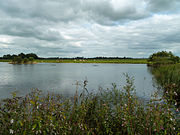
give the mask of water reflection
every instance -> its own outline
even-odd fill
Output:
[[[76,64],[70,63],[66,64],[64,63],[60,64],[56,63],[46,63],[22,65],[13,65],[6,63],[0,63],[0,75],[1,79],[0,84],[0,98],[4,98],[9,96],[9,93],[15,90],[18,90],[20,95],[27,94],[31,89],[36,88],[40,89],[44,91],[50,91],[57,92],[63,94],[70,95],[74,94],[76,90],[76,86],[74,85],[78,80],[81,84],[86,78],[88,81],[88,85],[87,87],[89,91],[96,91],[100,86],[104,88],[110,88],[112,83],[116,83],[118,87],[122,87],[125,83],[125,77],[122,73],[127,73],[131,76],[134,76],[135,80],[135,84],[137,92],[136,91],[137,95],[143,98],[149,98],[153,91],[157,89],[153,88],[152,75],[148,71],[147,66],[143,64]]]

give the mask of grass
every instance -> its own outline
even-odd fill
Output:
[[[167,99],[158,99],[154,97],[149,102],[145,104],[136,96],[134,87],[133,82],[133,78],[127,77],[127,83],[122,89],[118,89],[114,83],[112,89],[101,89],[96,93],[88,93],[87,88],[86,90],[87,81],[84,82],[83,92],[81,93],[76,92],[76,94],[71,98],[66,98],[58,94],[50,94],[44,95],[40,90],[34,90],[29,94],[24,97],[17,97],[15,93],[14,93],[12,98],[3,100],[0,105],[0,134],[44,134],[44,135],[48,134],[77,135],[81,134],[88,135],[111,135],[115,134],[126,135],[140,135],[144,134],[149,135],[174,135],[178,134],[179,129],[179,125],[178,120],[174,114],[174,110],[172,105],[168,104]]]
[[[71,60],[56,60],[50,59],[52,60],[45,59],[43,60],[35,60],[39,63],[117,63],[121,64],[125,63],[129,64],[127,63],[132,64],[146,64],[147,62],[147,60],[145,59],[91,59],[77,60],[79,59]]]
[[[4,59],[0,59],[0,62],[11,62],[11,60]]]
[[[167,96],[170,102],[174,103],[172,104],[177,104],[177,108],[178,107],[180,106],[180,64],[172,64],[174,65],[170,64],[172,65],[163,65],[156,67],[154,67],[150,68],[151,73],[154,75],[155,79],[159,85],[160,84],[163,87],[164,91],[164,96]]]
[[[147,62],[148,64],[147,59],[83,59],[85,60],[76,59],[72,60],[74,59],[63,59],[65,60],[61,59],[60,60],[54,59],[38,59],[34,60],[35,62],[40,63],[110,63],[114,64],[112,63],[117,64],[147,64]],[[8,60],[0,59],[0,62],[11,62],[11,60]]]

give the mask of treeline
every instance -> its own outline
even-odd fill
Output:
[[[0,58],[3,59],[5,59],[12,60],[18,57],[19,57],[23,58],[21,59],[28,58],[32,57],[34,59],[38,59],[39,57],[34,53],[29,53],[27,54],[21,53],[17,55],[16,54],[10,55],[12,54],[2,55],[4,56]]]
[[[34,59],[38,59],[38,56],[36,54],[32,53],[24,54],[25,53],[21,53],[17,55],[13,54],[14,55],[9,54],[5,55],[2,57],[0,58],[6,60],[11,60],[10,64],[33,64],[34,63]]]
[[[82,59],[86,60],[91,59],[134,59],[130,57],[94,57],[90,58],[80,57],[75,57],[73,58],[56,58],[59,59],[63,59],[61,60],[66,59]]]
[[[94,60],[99,59],[137,59],[139,58],[124,57],[93,57],[89,58],[83,57],[72,57],[74,58],[66,57],[62,57],[64,58],[58,57],[48,57],[50,58],[39,57],[37,54],[33,53],[23,54],[25,53],[21,53],[17,55],[16,54],[10,55],[12,54],[3,55],[3,57],[0,57],[0,59],[11,60],[12,60],[16,57],[21,57],[22,59],[26,58],[30,58],[31,57],[35,59],[50,59],[57,60],[55,59],[59,60],[57,59],[64,60],[72,60],[76,59],[83,60],[81,59],[87,60],[96,59]],[[145,57],[144,59],[146,59]]]

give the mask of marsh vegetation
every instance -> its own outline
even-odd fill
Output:
[[[87,85],[87,81],[84,81],[83,92],[79,94],[77,89],[75,96],[70,98],[66,98],[61,95],[57,94],[50,94],[44,95],[38,90],[34,90],[29,94],[24,97],[16,97],[16,94],[14,92],[12,98],[3,100],[0,106],[0,134],[65,134],[69,135],[74,134],[74,135],[85,134],[93,135],[97,134],[101,135],[108,134],[120,134],[125,135],[144,134],[151,135],[160,134],[165,135],[174,134],[178,134],[178,122],[174,114],[175,108],[164,99],[153,97],[149,102],[144,102],[137,97],[136,94],[133,83],[133,79],[127,75],[126,84],[122,89],[118,89],[114,83],[111,89],[101,89],[96,93],[89,93],[86,87]]]

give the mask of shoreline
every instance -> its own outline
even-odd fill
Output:
[[[35,63],[83,63],[98,64],[148,64],[147,59],[114,59],[106,60],[108,59],[100,60],[101,59],[93,60],[50,60],[46,59],[42,60],[41,59],[37,59],[36,58]],[[0,62],[7,62],[11,63],[11,60],[0,60]]]

